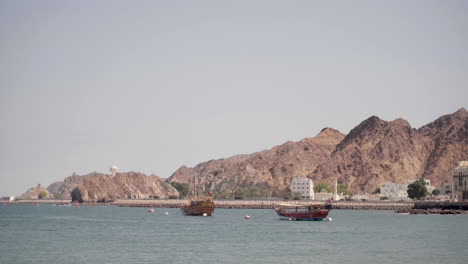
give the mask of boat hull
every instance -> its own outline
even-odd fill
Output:
[[[207,197],[205,198],[199,198],[191,199],[188,204],[181,207],[182,213],[187,216],[210,216],[213,214],[214,210],[214,203],[212,198],[211,197]]]
[[[281,217],[279,218],[284,220],[303,221],[321,221],[325,219],[328,216],[329,210],[323,209],[314,210],[303,212],[296,212],[292,210],[283,209],[277,208],[275,208],[276,213]]]

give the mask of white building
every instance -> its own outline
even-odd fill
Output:
[[[0,197],[2,201],[14,201],[15,200],[15,196],[8,196],[4,197]]]
[[[324,192],[319,192],[314,194],[315,198],[313,199],[323,201],[327,201],[334,198],[333,197],[334,195],[332,193]]]
[[[468,184],[467,186],[468,178],[468,161],[460,161],[458,166],[454,169],[453,176],[453,199],[459,200],[468,201]]]
[[[302,198],[313,199],[315,197],[313,188],[314,188],[312,179],[306,178],[293,178],[291,184],[291,189],[292,193],[299,193]]]
[[[407,188],[408,190],[408,184],[399,184],[387,181],[382,184],[380,188],[380,192],[381,196],[385,196],[392,200],[407,199],[408,199]]]

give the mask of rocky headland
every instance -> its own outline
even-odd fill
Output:
[[[75,174],[66,178],[62,181],[51,184],[48,188],[49,192],[60,198],[67,199],[71,199],[74,191],[83,202],[111,202],[117,199],[145,199],[157,197],[160,198],[167,198],[170,196],[179,196],[178,191],[164,180],[156,175],[147,175],[137,172],[127,172],[125,173],[118,173],[114,176],[100,173],[92,173],[81,176]]]

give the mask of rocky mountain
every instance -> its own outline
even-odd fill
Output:
[[[410,126],[406,120],[400,119],[389,122],[380,119],[376,116],[372,116],[355,127],[350,132],[331,154],[329,160],[319,166],[308,176],[316,182],[325,182],[331,184],[336,178],[341,183],[349,186],[354,193],[370,193],[377,189],[383,181],[406,183],[409,178],[417,179],[423,175],[425,164],[431,150],[431,141]]]
[[[437,184],[447,180],[447,175],[451,175],[453,169],[457,164],[459,160],[468,160],[468,147],[468,111],[463,108],[452,114],[442,116],[433,122],[421,127],[418,131],[425,136],[431,139],[432,144],[432,148],[424,169],[423,176],[430,179]]]
[[[213,160],[199,164],[193,168],[183,166],[176,171],[168,180],[169,182],[173,181],[185,183],[190,183],[195,175],[200,181],[200,185],[203,189],[218,193],[230,194],[237,192],[241,189],[253,192],[257,195],[264,195],[279,194],[289,187],[292,176],[306,176],[320,164],[326,162],[337,144],[342,141],[344,135],[335,129],[324,128],[316,137],[304,139],[298,142],[288,142],[272,149],[247,155],[237,156],[225,159]]]
[[[39,195],[42,193],[46,195],[45,196],[41,198],[53,198],[53,194],[49,193],[47,189],[43,187],[39,184],[37,187],[33,187],[29,189],[23,194],[18,197],[17,198],[17,199],[22,200],[32,200],[39,199]]]
[[[347,185],[353,193],[370,193],[377,189],[383,181],[406,183],[408,179],[428,178],[437,186],[451,178],[451,172],[457,161],[467,159],[468,112],[463,108],[454,113],[441,117],[435,121],[415,130],[405,119],[398,119],[389,122],[373,116],[363,121],[345,136],[336,130],[329,128],[322,130],[316,137],[304,139],[298,142],[288,142],[272,149],[248,155],[238,156],[226,159],[213,160],[199,164],[192,169],[182,165],[167,181],[172,181],[189,183],[194,176],[199,177],[202,189],[222,193],[234,193],[240,189],[254,189],[259,192],[268,191],[281,192],[288,188],[293,177],[306,176],[317,182],[331,183],[337,178],[339,183]]]
[[[166,198],[172,195],[179,196],[178,191],[159,177],[155,175],[148,176],[142,173],[134,172],[128,172],[126,173],[118,173],[114,176],[98,173],[91,173],[83,176],[75,175],[68,177],[62,182],[55,182],[48,187],[49,191],[54,191],[64,197],[69,199],[73,190],[77,187],[84,202],[100,202],[111,201],[116,199],[137,198],[142,199],[149,198],[153,196],[158,196],[162,198]]]

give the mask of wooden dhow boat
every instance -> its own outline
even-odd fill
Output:
[[[198,196],[197,179],[195,175],[191,187],[193,187],[189,191],[189,195],[187,204],[183,205],[181,208],[182,213],[187,216],[210,216],[213,214],[215,207],[213,198],[209,196]]]
[[[321,221],[327,218],[328,214],[331,209],[332,204],[330,200],[329,203],[323,204],[302,204],[284,203],[274,207],[274,209],[281,219],[285,220],[302,221]]]

